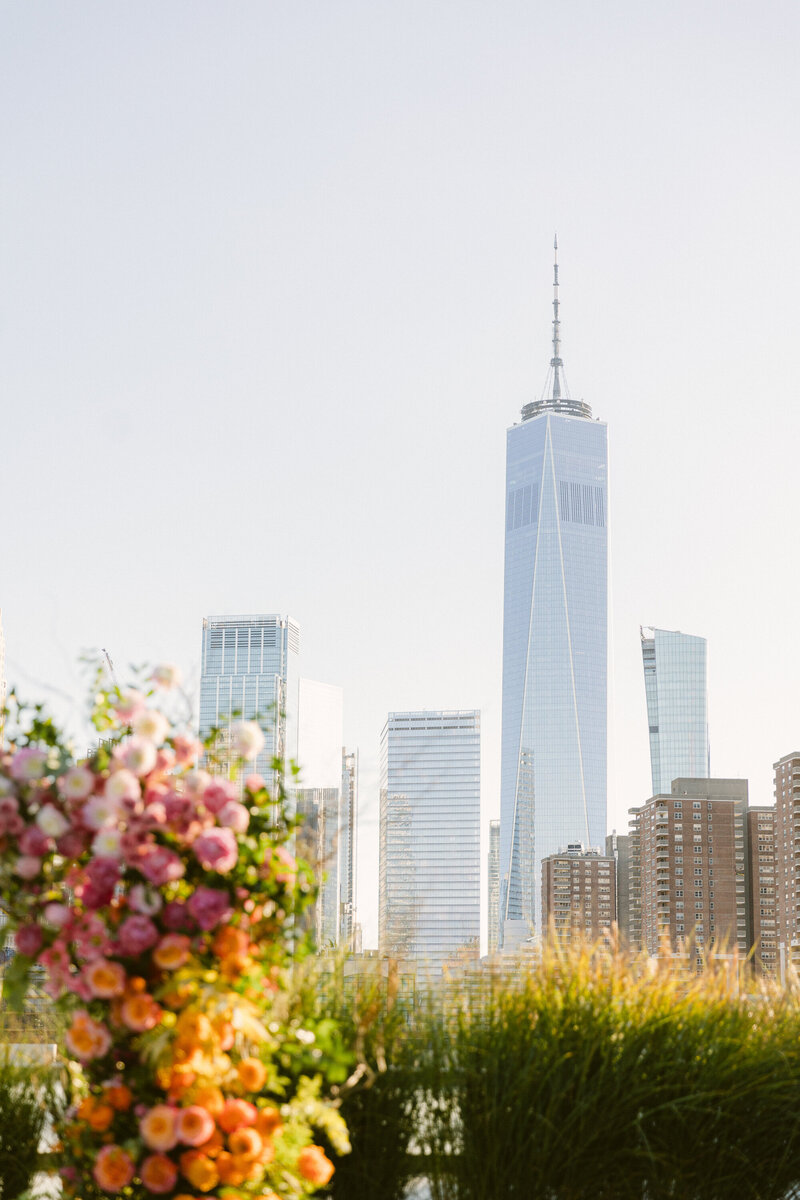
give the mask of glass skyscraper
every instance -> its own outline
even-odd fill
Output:
[[[260,755],[249,766],[249,771],[261,774],[267,780],[273,780],[272,760],[275,756],[285,764],[296,752],[297,695],[299,672],[299,628],[291,618],[274,615],[245,615],[241,616],[212,616],[203,619],[202,656],[200,691],[200,737],[205,738],[214,726],[223,728],[221,751],[225,755],[225,731],[231,719],[257,719],[266,736],[266,744]]]
[[[341,797],[339,848],[339,899],[340,921],[340,943],[353,952],[357,900],[356,877],[356,862],[358,815],[358,752],[349,752],[343,746],[342,753]]]
[[[653,796],[670,794],[672,781],[677,778],[708,778],[710,774],[707,702],[707,644],[705,638],[643,626],[640,631],[644,673],[649,733]]]
[[[521,421],[507,431],[507,445],[501,792],[500,923],[506,946],[541,926],[541,861],[569,842],[602,845],[606,834],[607,741],[607,431],[605,423],[593,419],[589,405],[569,397],[561,359],[557,260],[554,283],[553,355],[542,399],[524,405]]]
[[[480,930],[480,712],[474,711],[390,712],[380,739],[380,768],[379,954],[384,957],[416,960],[422,973],[438,974],[446,963],[461,957],[478,958]]]

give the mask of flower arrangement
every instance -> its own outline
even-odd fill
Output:
[[[227,740],[237,755],[230,779],[198,767],[204,748],[192,735],[179,731],[152,700],[177,684],[173,667],[154,671],[149,690],[109,688],[98,692],[92,717],[104,740],[86,761],[73,761],[59,732],[40,708],[17,710],[14,742],[0,754],[0,901],[15,931],[17,954],[5,974],[4,995],[18,1004],[34,970],[43,976],[43,988],[66,1013],[65,1047],[79,1077],[75,1103],[67,1112],[58,1155],[65,1196],[89,1200],[106,1196],[280,1200],[310,1195],[328,1182],[334,1167],[312,1138],[319,1128],[339,1153],[348,1150],[347,1131],[334,1103],[321,1098],[322,1085],[345,1077],[346,1068],[317,1044],[314,1028],[304,1028],[287,1001],[296,915],[311,897],[310,872],[291,855],[293,823],[286,817],[282,781],[273,797],[261,776],[236,777],[240,765],[258,755],[265,740],[256,722],[234,725]]]

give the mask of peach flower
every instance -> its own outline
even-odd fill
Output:
[[[199,1106],[205,1109],[212,1117],[217,1118],[223,1111],[225,1104],[225,1099],[221,1090],[214,1086],[206,1085],[197,1089],[194,1095],[194,1103]]]
[[[152,957],[157,966],[164,970],[176,970],[185,964],[189,959],[190,955],[191,939],[187,936],[175,933],[171,933],[164,936],[153,951]]]
[[[161,1009],[152,996],[145,992],[127,996],[123,1002],[120,1011],[121,1020],[127,1027],[135,1032],[143,1032],[154,1028],[159,1022],[161,1018]]]
[[[126,973],[124,967],[119,963],[98,958],[87,963],[83,970],[83,976],[92,997],[103,999],[110,999],[124,994],[126,981]]]
[[[157,1105],[152,1108],[141,1118],[139,1127],[141,1136],[148,1148],[158,1151],[165,1151],[173,1148],[178,1140],[176,1116],[176,1110],[168,1105]]]
[[[93,1059],[103,1057],[111,1046],[111,1037],[105,1026],[93,1020],[86,1010],[78,1010],[75,1014],[71,1025],[65,1035],[65,1041],[70,1053],[83,1062],[87,1062]]]
[[[228,1144],[231,1154],[252,1161],[259,1158],[263,1149],[263,1141],[254,1128],[242,1128],[233,1132],[228,1139]]]
[[[184,1144],[197,1147],[207,1142],[215,1132],[215,1121],[206,1109],[198,1105],[191,1105],[178,1111],[177,1118],[177,1129],[178,1139]]]
[[[106,1192],[117,1193],[129,1184],[133,1178],[135,1169],[132,1159],[121,1147],[115,1144],[105,1146],[100,1150],[92,1173],[99,1187]]]
[[[161,1194],[172,1191],[177,1181],[178,1171],[174,1162],[163,1153],[157,1153],[146,1158],[139,1167],[139,1175],[144,1186],[152,1193]]]
[[[255,1124],[255,1128],[263,1138],[268,1138],[272,1136],[276,1136],[282,1131],[282,1121],[280,1113],[278,1109],[274,1107],[266,1107],[258,1110]]]

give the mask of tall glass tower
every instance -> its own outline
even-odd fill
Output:
[[[507,444],[501,792],[500,921],[505,946],[541,925],[541,861],[569,842],[603,845],[606,829],[607,736],[607,427],[593,418],[588,404],[570,398],[560,353],[557,241],[554,274],[553,354],[542,398],[523,406],[520,422],[508,429]]]
[[[709,778],[710,772],[707,703],[707,644],[705,638],[643,626],[640,630],[649,732],[653,796],[670,794],[672,781],[677,778]]]
[[[299,628],[291,618],[274,615],[243,615],[239,616],[211,616],[203,619],[199,731],[204,739],[213,727],[223,726],[221,751],[224,759],[226,731],[230,718],[257,719],[267,737],[264,750],[250,766],[251,770],[273,781],[272,761],[275,756],[285,763],[295,755],[297,739]]]
[[[437,975],[450,960],[478,957],[480,930],[480,713],[476,710],[390,713],[380,739],[380,770],[379,954],[383,957],[417,960],[422,977]]]

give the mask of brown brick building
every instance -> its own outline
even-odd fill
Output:
[[[754,962],[759,973],[774,976],[778,970],[779,962],[777,938],[778,908],[778,896],[776,892],[776,850],[775,843],[776,809],[771,807],[761,807],[755,806],[747,810],[747,833],[751,895],[749,936],[754,949]]]
[[[800,753],[795,752],[784,757],[774,764],[775,778],[775,850],[777,913],[777,941],[782,946],[786,962],[794,961],[795,965],[800,965],[800,895],[798,891],[800,883],[800,872],[797,865],[800,861]]]
[[[616,921],[616,877],[614,857],[604,855],[596,848],[587,849],[580,843],[573,843],[542,860],[542,929],[553,927],[560,938],[567,942],[578,936],[591,941],[599,937]]]
[[[678,951],[693,935],[698,943],[721,949],[737,948],[743,956],[749,948],[748,907],[750,864],[745,850],[748,785],[745,779],[675,779],[671,794],[653,797],[642,806],[631,810],[630,878],[629,895],[631,942],[655,955],[667,938],[673,951]]]

